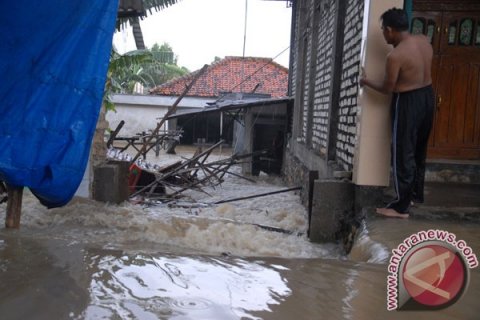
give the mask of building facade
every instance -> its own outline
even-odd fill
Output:
[[[385,43],[381,30],[380,15],[391,7],[405,8],[412,19],[411,33],[423,33],[429,37],[435,52],[433,64],[433,84],[437,98],[434,125],[430,138],[427,169],[447,162],[455,168],[480,162],[480,2],[471,0],[452,1],[400,0],[292,0],[292,37],[289,92],[295,99],[291,115],[284,170],[287,179],[290,184],[303,186],[302,199],[311,212],[316,181],[329,179],[345,181],[353,185],[356,191],[354,196],[357,203],[378,201],[378,193],[368,193],[388,186],[390,181],[390,138],[391,134],[389,109],[390,97],[360,87],[358,83],[363,68],[370,78],[383,79],[386,56],[392,48]]]

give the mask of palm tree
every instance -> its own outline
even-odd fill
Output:
[[[124,28],[128,23],[132,24],[137,50],[121,55],[113,48],[111,54],[104,94],[104,101],[105,111],[114,110],[114,106],[109,97],[114,93],[125,92],[130,92],[129,88],[134,86],[135,82],[139,82],[143,84],[148,84],[152,87],[156,86],[155,79],[151,77],[152,72],[144,72],[145,68],[140,67],[147,62],[153,62],[152,55],[150,52],[146,51],[138,18],[142,19],[149,14],[152,14],[152,10],[159,11],[180,1],[181,0],[119,0],[119,6],[117,18],[117,29]],[[153,69],[159,69],[156,65]]]
[[[145,49],[145,46],[139,20],[145,18],[148,14],[152,14],[152,10],[159,11],[178,2],[179,0],[120,0],[117,24],[117,28],[125,27],[128,21],[132,27],[132,28],[137,49]]]

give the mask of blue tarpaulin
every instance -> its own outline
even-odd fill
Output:
[[[29,188],[46,207],[57,207],[66,204],[74,195],[82,179],[87,163],[91,144],[102,100],[119,0],[44,0],[40,1],[16,0],[12,1],[0,1],[0,78],[3,82],[0,86],[0,179],[12,186]]]

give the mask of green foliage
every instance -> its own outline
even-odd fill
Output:
[[[160,46],[156,43],[151,49],[131,51],[123,55],[115,53],[111,62],[112,78],[112,86],[115,92],[132,93],[135,83],[140,83],[147,89],[160,85],[172,79],[190,72],[185,68],[177,67],[177,58],[172,49],[166,42]]]
[[[154,60],[160,63],[167,64],[176,65],[178,60],[176,55],[174,54],[173,50],[169,44],[165,43],[163,43],[160,47],[156,42],[151,49],[151,50]]]
[[[115,93],[134,93],[134,88],[137,83],[143,85],[145,90],[155,87],[177,77],[180,77],[190,72],[187,68],[177,66],[177,57],[169,44],[164,43],[161,45],[155,44],[151,49],[131,51],[121,55],[113,47],[110,58],[110,63],[107,75],[107,81],[105,87],[104,103],[107,111],[114,111],[114,104],[110,101],[110,96]]]
[[[144,73],[142,65],[148,64],[153,62],[152,54],[147,50],[135,50],[121,55],[113,48],[112,48],[109,67],[107,74],[107,79],[104,92],[104,104],[107,111],[114,111],[114,105],[111,101],[111,95],[115,93],[132,93],[136,83],[146,84],[154,82],[149,77],[149,75]]]

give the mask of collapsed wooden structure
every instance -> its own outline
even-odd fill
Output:
[[[114,148],[122,152],[131,147],[142,155],[141,156],[145,159],[148,152],[153,149],[157,157],[159,156],[160,150],[167,150],[167,153],[173,153],[175,146],[178,142],[183,132],[182,130],[166,130],[154,132],[152,129],[147,132],[143,132],[128,136],[120,136],[118,135],[125,122],[122,120],[110,136],[107,142],[107,148]],[[115,142],[123,142],[122,146],[115,145]]]
[[[222,140],[202,151],[199,147],[191,158],[177,161],[163,167],[145,169],[132,164],[130,168],[130,175],[136,174],[140,175],[131,180],[131,192],[130,199],[139,196],[147,201],[152,200],[160,200],[163,202],[169,202],[179,198],[184,191],[189,190],[194,190],[209,194],[202,187],[214,187],[222,183],[226,174],[233,175],[252,182],[253,180],[238,174],[231,170],[231,166],[243,163],[247,158],[251,158],[252,154],[239,155],[235,154],[229,157],[208,162],[208,158],[216,148],[223,144]],[[148,176],[142,180],[139,176],[143,174]],[[135,169],[141,172],[134,173]]]

